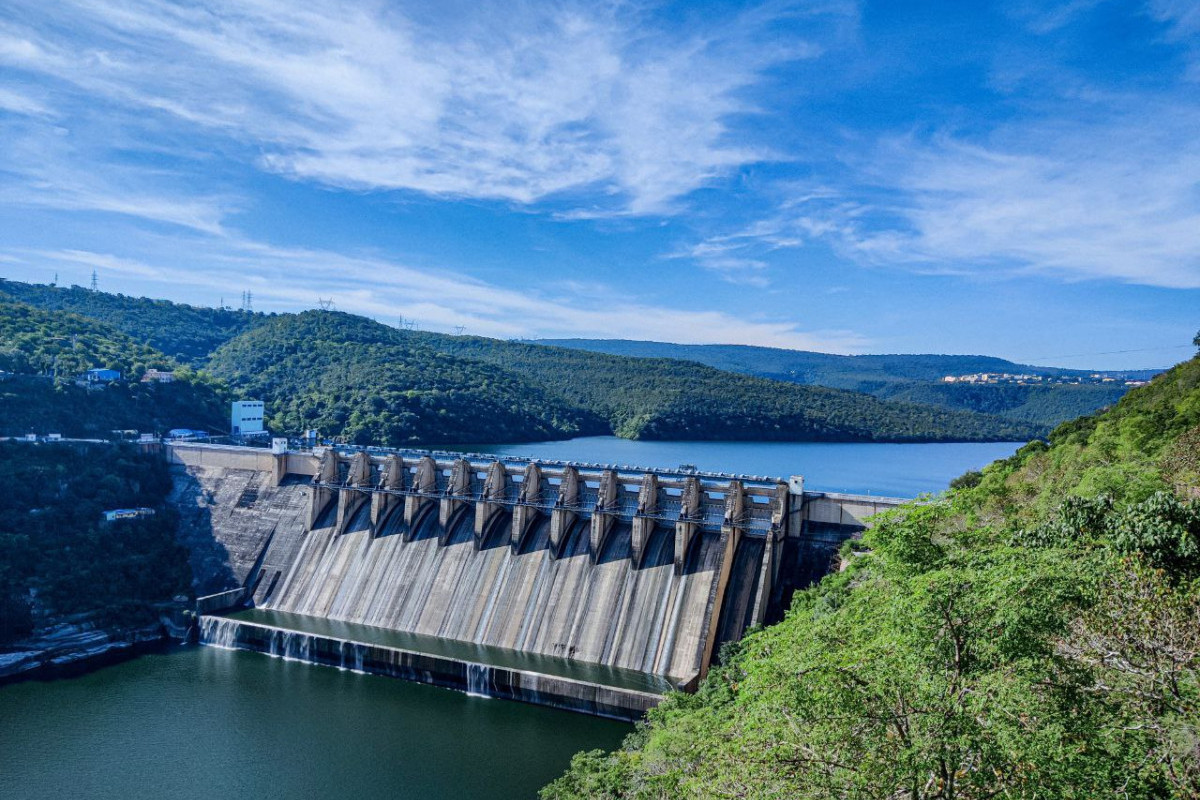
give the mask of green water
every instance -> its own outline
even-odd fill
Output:
[[[19,800],[42,798],[251,798],[455,798],[528,798],[566,768],[573,753],[583,749],[616,747],[631,727],[620,723],[521,703],[486,699],[428,686],[210,647],[194,647],[143,657],[72,679],[22,683],[0,688],[0,799]]]
[[[230,618],[281,629],[303,632],[346,641],[387,646],[412,652],[443,656],[457,660],[526,671],[651,693],[663,693],[674,687],[667,677],[580,661],[558,658],[418,634],[272,610],[253,608],[230,614]]]

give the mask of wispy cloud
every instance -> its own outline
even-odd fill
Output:
[[[810,13],[776,6],[771,14],[754,10],[682,35],[658,26],[638,4],[492,4],[434,15],[361,2],[303,6],[279,0],[212,2],[203,7],[163,0],[76,0],[53,7],[31,2],[0,28],[0,63],[74,86],[96,99],[145,113],[162,114],[261,148],[260,165],[288,175],[356,189],[406,189],[442,196],[498,199],[525,204],[585,192],[594,213],[661,213],[670,211],[679,198],[742,165],[771,156],[767,150],[729,135],[731,119],[758,110],[746,93],[773,65],[819,55],[819,44],[784,35],[764,47],[763,27],[788,14],[841,19],[847,8],[829,3]],[[69,26],[55,24],[68,13],[79,17]]]
[[[414,321],[423,329],[450,331],[462,325],[468,333],[504,338],[606,337],[617,331],[628,337],[692,343],[737,343],[838,352],[859,351],[866,341],[851,331],[806,331],[789,319],[743,317],[719,311],[686,309],[622,299],[623,294],[609,289],[606,302],[593,303],[571,291],[567,297],[540,291],[517,291],[452,273],[421,269],[383,258],[361,257],[310,249],[276,247],[245,239],[198,236],[188,243],[189,263],[159,262],[84,250],[11,250],[0,257],[11,259],[9,274],[33,276],[55,270],[85,274],[96,268],[110,287],[134,281],[156,295],[179,299],[223,296],[231,302],[245,289],[252,291],[256,310],[287,311],[315,307],[318,297],[333,299],[339,309],[370,316],[393,325],[402,317]]]
[[[993,277],[1037,276],[1067,280],[1100,279],[1167,288],[1200,289],[1200,111],[1161,99],[1066,119],[1036,120],[999,127],[984,140],[944,132],[928,137],[908,136],[886,140],[858,159],[837,190],[813,192],[802,187],[767,218],[731,234],[709,237],[687,252],[699,261],[715,252],[723,257],[800,241],[823,240],[856,262],[929,274],[986,275]]]

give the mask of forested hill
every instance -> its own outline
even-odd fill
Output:
[[[208,365],[213,374],[268,401],[273,426],[291,431],[312,423],[324,430],[338,430],[360,442],[404,443],[511,439],[518,435],[547,437],[610,432],[630,438],[813,441],[926,441],[1025,439],[1037,433],[1037,428],[992,417],[911,404],[888,403],[860,394],[815,387],[806,387],[724,372],[688,362],[628,358],[495,340],[399,330],[348,314],[318,311],[277,316],[216,350]]]
[[[921,403],[885,402],[863,395],[734,374],[678,360],[630,358],[496,340],[397,330],[354,315],[325,312],[273,315],[214,309],[84,290],[1,281],[0,299],[28,309],[31,304],[81,330],[84,320],[116,335],[114,363],[143,364],[164,354],[181,363],[222,378],[234,393],[266,399],[270,424],[280,433],[297,433],[309,427],[359,443],[422,444],[482,441],[520,441],[608,433],[640,438],[865,441],[961,441],[1029,439],[1047,430],[1035,422],[947,410]],[[9,350],[31,356],[45,369],[38,333]]]
[[[225,344],[213,354],[207,369],[245,393],[266,401],[270,428],[295,434],[312,427],[327,435],[340,435],[355,443],[397,445],[552,439],[609,432],[601,418],[569,403],[521,375],[485,363],[441,352],[422,339],[361,317],[333,312],[316,311],[293,315],[281,315]]]
[[[1200,356],[1133,390],[1111,410],[1058,427],[1048,443],[1034,442],[1013,456],[960,479],[946,497],[895,511],[842,552],[842,569],[796,597],[784,622],[751,634],[727,651],[695,695],[672,695],[614,752],[577,755],[568,774],[542,792],[544,800],[574,798],[769,797],[830,800],[834,798],[1178,798],[1200,797],[1200,383]]]
[[[179,370],[172,384],[142,383],[138,380],[147,368],[175,369],[174,360],[104,323],[72,313],[47,311],[0,298],[0,369],[14,374],[0,382],[0,436],[55,432],[68,436],[93,438],[110,436],[113,430],[165,431],[177,427],[223,430],[228,419],[223,388],[190,369]],[[93,367],[119,370],[125,379],[92,392],[75,385],[74,380],[81,373]]]
[[[797,383],[826,386],[871,394],[882,399],[930,404],[946,408],[994,414],[1051,427],[1059,423],[1092,412],[1116,402],[1128,389],[1124,384],[1085,385],[947,384],[940,381],[944,376],[986,373],[1030,374],[1074,379],[1092,374],[1088,371],[1026,365],[998,358],[978,355],[861,355],[853,356],[740,345],[691,345],[629,340],[568,339],[564,340],[538,340],[534,343],[620,355],[691,360],[723,370]],[[1157,371],[1145,370],[1128,373],[1130,377],[1149,378]]]
[[[1036,370],[1046,374],[1069,374],[1075,371],[1031,367],[995,357],[976,355],[903,354],[889,355],[843,355],[757,346],[708,344],[701,345],[614,339],[542,339],[532,343],[620,355],[650,358],[669,358],[695,361],[725,370],[856,390],[862,382],[933,381],[945,376],[986,372],[1019,372]]]
[[[19,282],[0,279],[0,297],[7,297],[44,310],[72,312],[107,324],[140,343],[148,345],[184,364],[198,366],[222,343],[267,319],[267,315],[230,310],[199,307],[165,301],[92,291],[76,286],[68,288]]]

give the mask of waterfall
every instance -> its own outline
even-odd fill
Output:
[[[272,628],[270,630],[267,654],[272,656],[279,657],[285,660],[307,662],[311,660],[310,656],[313,639],[311,635],[301,632]]]
[[[488,665],[472,663],[467,663],[467,695],[475,697],[491,697],[491,669]]]
[[[203,644],[228,649],[237,649],[237,633],[239,625],[237,621],[221,617],[207,616],[201,616],[199,622],[199,642]]]

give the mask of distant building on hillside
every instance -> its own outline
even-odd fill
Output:
[[[92,384],[98,384],[108,383],[121,380],[122,374],[120,371],[106,368],[94,368],[86,371],[80,378],[84,382]]]
[[[152,516],[156,513],[153,508],[139,507],[140,508],[122,509],[116,509],[104,511],[103,514],[105,522],[111,522],[123,519],[135,519],[135,518]]]
[[[255,400],[241,400],[232,402],[231,411],[231,433],[235,436],[255,436],[264,434],[264,402]]]
[[[155,369],[147,369],[141,380],[145,382],[171,383],[175,381],[175,377],[174,372]]]
[[[174,440],[205,440],[209,438],[209,434],[206,431],[186,428],[178,428],[168,431],[167,437]]]

